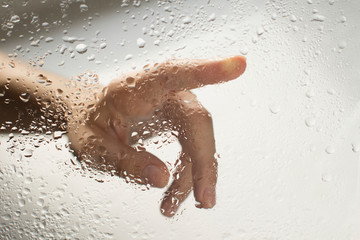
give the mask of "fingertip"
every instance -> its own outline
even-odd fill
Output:
[[[238,55],[233,57],[236,62],[238,63],[238,68],[240,76],[241,75],[245,72],[247,65],[247,60],[245,56],[242,56]]]
[[[208,186],[203,188],[198,188],[198,189],[194,191],[195,196],[195,200],[199,203],[195,207],[208,209],[214,207],[216,203],[216,195],[215,186]]]
[[[160,209],[162,214],[167,217],[173,217],[176,213],[178,209],[179,206],[175,204],[173,204],[170,197],[165,197],[163,201],[162,202]]]
[[[210,208],[214,207],[216,203],[216,199],[215,188],[214,186],[210,186],[206,187],[203,193],[203,203],[202,201],[203,208]]]
[[[221,69],[224,74],[228,76],[229,79],[233,79],[238,77],[242,74],[243,74],[246,68],[246,58],[243,56],[235,56],[227,58],[226,58],[221,61]]]
[[[142,173],[142,177],[146,179],[149,184],[154,187],[162,188],[166,186],[168,182],[170,175],[170,174],[167,168],[163,166],[153,165],[155,164],[149,164],[143,169]]]
[[[135,182],[143,184],[148,184],[153,187],[162,188],[166,186],[168,182],[170,177],[170,173],[166,165],[158,158],[154,155],[148,152],[142,151],[138,152],[132,149],[128,153],[127,158],[122,160],[123,161],[118,161],[118,166],[119,172],[126,172],[128,176],[131,176],[136,179],[140,180]]]

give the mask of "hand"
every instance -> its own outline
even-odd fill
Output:
[[[161,205],[161,212],[167,216],[173,216],[181,203],[185,200],[192,189],[199,208],[212,208],[215,204],[215,188],[217,177],[217,162],[215,156],[215,143],[211,116],[189,90],[210,84],[222,83],[236,78],[244,72],[246,65],[245,57],[236,56],[230,58],[215,60],[179,60],[167,62],[149,67],[144,67],[142,71],[131,73],[118,79],[114,80],[90,101],[76,99],[68,125],[68,134],[72,147],[79,159],[98,169],[111,172],[130,181],[162,188],[167,185],[170,174],[165,164],[159,159],[142,148],[134,148],[130,146],[131,140],[129,136],[133,127],[140,121],[144,122],[156,116],[163,118],[170,124],[170,128],[178,133],[178,139],[182,147],[173,182],[167,191]]]

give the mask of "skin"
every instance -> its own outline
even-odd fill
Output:
[[[163,188],[168,184],[170,173],[165,163],[141,147],[132,147],[133,141],[131,134],[139,125],[139,121],[147,123],[166,121],[166,126],[157,125],[159,133],[165,129],[175,131],[182,148],[181,153],[175,168],[174,179],[165,193],[161,206],[161,213],[169,217],[174,215],[182,202],[193,192],[199,208],[212,208],[216,202],[217,161],[215,157],[215,143],[213,131],[212,119],[209,113],[189,90],[211,84],[223,83],[238,78],[246,69],[246,58],[238,56],[214,60],[201,60],[189,59],[169,61],[151,66],[145,66],[143,70],[130,73],[112,81],[107,87],[103,87],[96,81],[74,81],[59,77],[19,62],[0,54],[0,91],[6,94],[0,98],[0,109],[7,114],[0,121],[12,121],[26,128],[26,125],[39,115],[51,120],[50,128],[66,130],[74,153],[80,161],[85,162],[87,166],[123,177],[132,182]],[[31,109],[34,114],[31,116],[19,116],[19,112]],[[30,98],[24,103],[19,96]],[[82,82],[89,82],[85,86]]]

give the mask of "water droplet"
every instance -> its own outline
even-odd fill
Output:
[[[325,17],[325,16],[318,14],[314,14],[312,18],[312,21],[315,21],[324,22],[326,18]]]
[[[40,198],[36,201],[36,204],[41,207],[44,205],[44,199]]]
[[[345,16],[341,16],[340,21],[340,23],[345,23],[347,19],[346,18]]]
[[[274,12],[271,16],[272,19],[275,20],[277,19],[277,14],[275,13]]]
[[[14,138],[14,134],[12,133],[9,134],[9,139],[10,139]]]
[[[140,48],[146,47],[145,46],[146,43],[144,39],[140,38],[138,38],[137,41],[137,46]]]
[[[356,143],[352,143],[352,151],[355,152],[355,153],[360,151],[360,142],[354,142]]]
[[[290,21],[295,22],[297,21],[297,19],[295,15],[291,15],[290,17]]]
[[[11,219],[11,215],[9,214],[4,214],[3,216],[2,214],[2,219],[6,221],[9,221]]]
[[[160,44],[160,40],[158,39],[154,41],[154,45],[159,46]]]
[[[259,27],[257,30],[257,35],[262,35],[264,32],[264,28],[263,27]]]
[[[64,54],[65,50],[66,52],[67,47],[68,46],[62,45],[61,46],[59,52],[60,54]]]
[[[185,24],[187,24],[191,23],[191,18],[188,16],[186,16],[183,20],[184,25]]]
[[[270,104],[269,106],[269,110],[274,114],[276,114],[280,112],[280,110],[281,110],[279,105],[277,104]]]
[[[88,48],[89,47],[85,44],[81,43],[81,44],[76,45],[75,49],[78,53],[82,54],[86,52]]]
[[[175,31],[173,30],[171,30],[166,34],[170,37],[172,37],[175,33]]]
[[[344,49],[347,45],[346,41],[340,41],[338,44],[338,46],[340,49]]]
[[[26,203],[24,199],[19,199],[19,202],[18,203],[20,207],[24,207]]]
[[[95,55],[93,54],[87,57],[88,61],[94,61],[95,59]]]
[[[0,97],[4,97],[6,92],[5,89],[0,89]]]
[[[80,12],[84,12],[88,11],[88,6],[85,4],[81,4],[80,7]]]
[[[328,146],[325,150],[327,154],[331,154],[335,153],[335,148],[332,146]]]
[[[33,153],[33,150],[29,149],[25,149],[23,153],[24,156],[27,157],[32,157]]]
[[[53,41],[55,39],[51,37],[47,37],[46,39],[45,37],[45,42],[47,42],[48,43]]]
[[[57,89],[56,92],[56,96],[58,97],[62,96],[63,92],[63,90],[61,89]]]
[[[208,21],[213,21],[217,18],[216,17],[215,13],[213,13],[209,16]]]
[[[23,194],[27,195],[28,194],[31,192],[29,188],[24,188],[23,190]]]
[[[30,132],[26,130],[23,129],[21,132],[22,135],[28,135]]]
[[[131,137],[134,137],[138,135],[138,133],[136,132],[132,132],[131,135]]]
[[[124,59],[127,60],[128,60],[132,59],[133,55],[131,54],[127,54]]]
[[[53,136],[54,139],[62,138],[60,137],[65,133],[61,131],[54,131]]]
[[[126,80],[127,86],[131,87],[135,87],[135,79],[133,77],[130,77],[126,78]]]
[[[329,0],[329,4],[332,5],[335,3],[335,0]]]
[[[45,229],[46,225],[45,221],[38,221],[37,224],[38,227],[42,229]]]
[[[100,45],[101,50],[102,49],[106,48],[107,44],[104,42],[103,41]]]
[[[26,177],[24,180],[24,182],[25,184],[29,184],[33,182],[33,179],[30,177]]]
[[[243,55],[247,55],[249,51],[249,49],[245,47],[240,49],[240,53]]]
[[[18,23],[20,21],[20,17],[18,15],[14,15],[10,18],[10,22],[14,23]]]
[[[38,47],[39,46],[40,40],[35,40],[33,41],[32,41],[30,45],[36,47]]]
[[[316,122],[315,118],[311,117],[307,118],[306,117],[305,122],[306,126],[311,127],[313,127],[314,126]]]
[[[30,94],[28,93],[22,93],[22,95],[21,93],[19,97],[20,99],[21,100],[26,103],[30,100]]]
[[[80,39],[76,37],[69,36],[65,36],[61,38],[63,39],[62,40],[65,42],[74,43],[76,41],[81,41],[85,39]]]

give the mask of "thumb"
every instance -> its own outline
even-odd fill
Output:
[[[127,150],[123,157],[118,158],[116,161],[116,168],[119,176],[132,180],[137,183],[144,184],[149,184],[154,187],[158,187],[161,188],[166,186],[168,182],[170,175],[169,171],[166,166],[162,161],[152,154],[148,152],[143,151],[139,152],[134,149],[130,147],[127,147]]]

